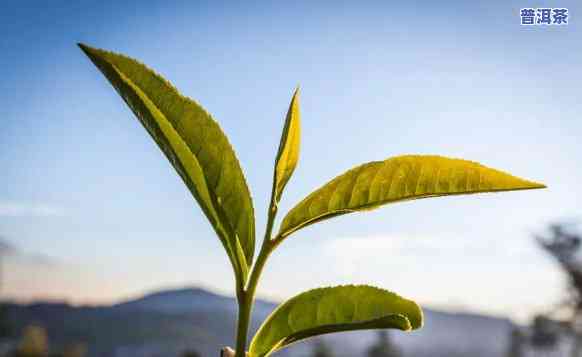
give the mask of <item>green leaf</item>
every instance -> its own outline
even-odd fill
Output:
[[[309,195],[293,208],[282,221],[278,237],[283,238],[301,228],[325,219],[352,212],[374,209],[384,204],[401,201],[440,196],[544,188],[544,185],[518,178],[504,172],[489,168],[474,162],[437,156],[428,156],[408,155],[391,158],[384,161],[372,162],[361,165],[337,177]]]
[[[297,88],[293,96],[288,110],[275,165],[273,185],[273,196],[274,204],[279,202],[284,188],[289,180],[295,169],[298,161],[300,148],[300,134],[301,130],[300,125],[299,98],[299,89]]]
[[[243,173],[235,154],[227,138],[213,118],[195,101],[183,96],[165,79],[144,65],[129,57],[80,44],[79,46],[111,83],[161,149],[198,202],[225,247],[237,276],[244,282],[253,259],[255,234],[253,205]]]
[[[386,290],[364,285],[355,286],[351,285],[328,288],[315,289],[299,294],[276,308],[261,326],[251,342],[249,350],[249,357],[261,357],[266,356],[294,342],[311,337],[334,332],[370,329],[380,329],[389,328],[407,331],[420,328],[423,322],[423,316],[420,307],[414,302],[403,298]]]

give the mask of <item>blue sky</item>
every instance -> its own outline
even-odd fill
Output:
[[[0,236],[18,250],[4,259],[3,298],[26,300],[49,298],[82,303],[107,303],[159,288],[196,284],[232,294],[232,272],[220,245],[198,207],[164,157],[103,77],[74,44],[80,42],[120,52],[141,60],[173,82],[185,94],[200,101],[221,124],[236,150],[255,199],[258,233],[262,237],[274,158],[285,113],[294,87],[300,84],[303,130],[301,160],[284,196],[280,213],[332,177],[359,163],[407,153],[437,154],[470,159],[548,184],[549,190],[427,200],[393,205],[364,215],[348,215],[303,230],[290,239],[272,257],[259,289],[264,297],[280,299],[315,286],[354,282],[376,284],[433,306],[508,315],[521,319],[556,302],[564,282],[554,263],[537,249],[530,236],[552,221],[579,217],[582,211],[576,200],[582,195],[580,158],[582,58],[579,17],[582,7],[574,1],[528,3],[524,1],[390,3],[385,1],[341,4],[334,2],[219,3],[189,2],[21,2],[3,3],[0,13],[0,104],[3,114],[0,135]],[[569,26],[520,27],[519,8],[555,6],[570,8]]]

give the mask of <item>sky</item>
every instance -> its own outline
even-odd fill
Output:
[[[0,298],[20,301],[63,300],[78,304],[107,304],[164,288],[198,285],[230,295],[234,290],[232,271],[222,247],[199,208],[163,155],[106,80],[75,45],[79,42],[123,53],[146,63],[213,114],[233,144],[250,186],[257,217],[257,241],[263,235],[274,160],[287,107],[295,86],[301,86],[302,141],[300,163],[284,194],[279,212],[284,213],[312,190],[357,164],[403,154],[436,154],[473,160],[548,185],[546,190],[423,200],[392,205],[364,214],[346,215],[296,232],[272,255],[259,286],[260,297],[281,300],[313,287],[352,283],[366,283],[381,286],[432,307],[486,313],[524,320],[558,302],[566,282],[556,264],[537,247],[532,237],[553,221],[577,222],[582,213],[577,199],[582,196],[580,155],[582,68],[580,4],[575,1],[497,1],[482,2],[294,1],[285,2],[99,1],[3,1],[0,11],[0,124],[0,238],[3,244]],[[568,7],[570,15],[568,26],[520,26],[520,7]]]

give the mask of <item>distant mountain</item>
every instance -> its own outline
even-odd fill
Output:
[[[204,312],[208,313],[213,312],[228,312],[233,314],[237,314],[237,307],[236,300],[232,297],[217,294],[201,288],[182,288],[184,289],[166,290],[149,294],[137,299],[127,301],[112,306],[112,308],[120,310],[131,310],[136,309],[173,314],[191,313]],[[254,307],[255,313],[261,316],[267,316],[277,304],[258,299],[255,303]]]
[[[234,344],[232,340],[235,328],[236,308],[235,299],[198,288],[161,291],[110,306],[92,307],[73,307],[65,304],[43,303],[27,305],[8,304],[8,317],[17,331],[32,323],[38,323],[47,328],[51,345],[57,349],[71,342],[84,342],[89,345],[90,357],[174,357],[186,349],[195,349],[204,356],[216,357],[221,346]],[[405,357],[503,357],[512,325],[509,320],[473,314],[438,312],[425,308],[425,326],[421,330],[410,333],[392,332],[393,339],[402,349]],[[365,356],[364,351],[376,340],[375,332],[351,332],[324,336],[323,340],[328,343],[337,357],[354,357]],[[252,330],[256,329],[276,304],[258,299],[253,315]],[[277,355],[300,357],[308,356],[314,342],[299,343],[283,351]]]
[[[236,306],[233,298],[217,294],[201,288],[182,288],[184,289],[166,290],[149,294],[136,299],[123,302],[112,306],[115,309],[128,310],[139,309],[169,313],[180,313],[202,311],[211,311],[220,310],[236,312]]]

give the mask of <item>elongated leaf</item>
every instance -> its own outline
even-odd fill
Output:
[[[275,165],[273,188],[273,198],[275,204],[279,202],[284,188],[296,168],[299,156],[300,146],[300,130],[299,93],[299,89],[297,89],[293,96],[288,110]]]
[[[409,155],[391,158],[384,161],[372,162],[357,167],[337,177],[312,193],[293,208],[282,221],[278,237],[284,237],[305,226],[325,219],[351,212],[373,209],[387,203],[439,196],[544,188],[544,185],[518,178],[504,172],[489,168],[474,162],[437,156],[422,156]]]
[[[128,105],[161,149],[185,183],[199,204],[223,243],[235,270],[245,280],[254,252],[254,215],[252,201],[244,176],[234,152],[227,138],[213,118],[196,102],[182,95],[162,77],[137,61],[125,56],[79,44],[82,50],[101,71]]]
[[[249,357],[261,357],[266,356],[294,342],[307,338],[323,334],[344,331],[391,328],[405,331],[420,328],[423,320],[422,311],[417,304],[385,290],[365,285],[355,286],[354,285],[315,289],[305,292],[296,296],[279,306],[264,322],[252,340],[249,350]]]

